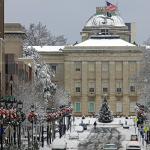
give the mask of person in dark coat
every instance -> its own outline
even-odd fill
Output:
[[[95,120],[94,125],[94,129],[96,129],[97,124]]]

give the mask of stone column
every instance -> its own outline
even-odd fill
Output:
[[[110,86],[110,94],[109,103],[110,109],[114,114],[116,111],[116,100],[115,93],[116,89],[115,91],[116,87],[115,82],[115,62],[111,61],[110,63],[109,61],[109,72]]]
[[[95,112],[99,112],[99,110],[101,106],[102,102],[101,93],[101,62],[96,62],[96,88],[95,92],[96,90],[96,95],[95,108]]]
[[[65,62],[64,65],[64,84],[65,90],[69,93],[71,93],[71,85],[70,87],[71,83],[71,63],[69,62]]]
[[[82,113],[83,115],[87,115],[88,113],[88,107],[87,109],[88,105],[88,101],[87,92],[88,90],[87,89],[88,85],[87,80],[87,62],[82,62],[82,100],[81,98],[82,102],[82,107],[81,105],[82,109]]]
[[[124,61],[126,62],[123,62],[123,115],[124,115],[128,116],[129,114],[129,104],[130,106],[129,99],[129,91],[128,93],[129,88],[129,84],[128,81],[129,83],[128,78],[128,62]]]

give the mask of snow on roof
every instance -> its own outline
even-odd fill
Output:
[[[89,39],[85,41],[75,45],[76,46],[105,46],[103,47],[108,46],[108,47],[111,46],[136,46],[132,44],[121,39]]]
[[[34,46],[32,47],[36,49],[34,50],[37,50],[39,52],[60,52],[63,48],[64,50],[64,46]]]

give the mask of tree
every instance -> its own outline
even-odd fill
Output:
[[[113,117],[110,110],[109,109],[109,108],[106,97],[105,95],[103,103],[102,102],[102,106],[99,112],[99,116],[98,121],[100,122],[107,123],[112,122],[113,118]]]
[[[149,102],[150,98],[150,49],[148,48],[144,48],[143,51],[143,60],[141,62],[141,68],[140,70],[135,77],[133,77],[136,83],[137,90],[140,92],[139,103],[140,103],[149,107],[150,107],[150,100]]]
[[[28,29],[25,29],[25,30],[27,37],[25,41],[25,44],[28,46],[39,46],[50,45],[54,46],[55,44],[55,46],[64,45],[66,44],[66,40],[63,35],[55,36],[50,33],[47,29],[46,25],[42,25],[42,23],[40,22],[37,24],[33,24],[35,23],[30,24]]]

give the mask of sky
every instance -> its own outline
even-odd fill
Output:
[[[86,22],[89,18],[91,16],[95,13],[96,7],[103,6],[105,5],[105,0],[5,0],[5,22],[15,22],[20,23],[27,28],[32,22],[36,24],[40,21],[44,25],[46,25],[48,30],[55,35],[64,35],[67,39],[68,43],[75,43],[76,41],[80,42],[81,38],[80,33]],[[148,12],[150,4],[150,0],[109,0],[109,2],[113,3],[118,5],[120,14],[124,21],[125,22],[136,22],[136,42],[142,44],[150,35],[150,21]]]

